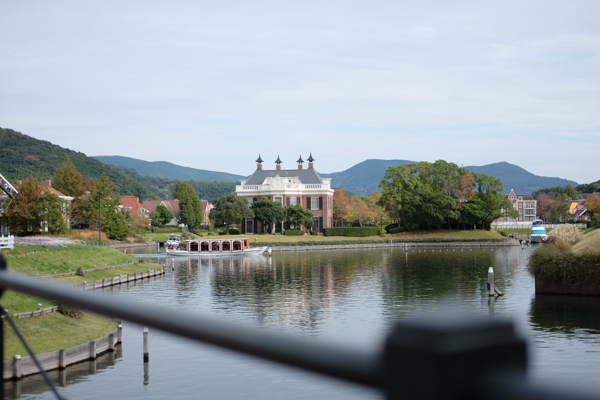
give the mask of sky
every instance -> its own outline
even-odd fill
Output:
[[[270,170],[279,155],[285,168],[296,168],[296,159],[313,155],[318,172],[340,172],[367,159],[445,160],[460,165],[484,165],[503,161],[516,164],[537,175],[566,178],[582,184],[600,180],[600,22],[600,1],[460,1],[251,1],[28,1],[8,0],[0,2],[0,125],[89,155],[119,155],[151,161],[166,161],[189,167],[247,175],[254,171],[259,153]]]

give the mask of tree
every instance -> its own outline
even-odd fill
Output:
[[[586,205],[587,213],[591,220],[600,221],[600,197],[597,193],[593,193],[588,195]]]
[[[351,205],[354,212],[356,216],[355,221],[356,219],[361,227],[370,220],[373,220],[372,216],[368,207],[364,200],[358,196],[352,196],[351,201]]]
[[[308,210],[304,210],[301,205],[293,205],[285,208],[286,214],[286,218],[288,222],[291,226],[298,227],[302,225],[309,229],[314,226],[313,217],[313,213]]]
[[[193,187],[187,182],[177,181],[173,190],[173,197],[179,200],[179,205],[180,211],[178,219],[179,219],[179,223],[184,224],[191,228],[198,228],[203,220],[202,206],[200,200]]]
[[[384,217],[386,216],[386,212],[385,208],[379,205],[379,201],[381,197],[381,193],[375,190],[366,198],[366,202],[370,212],[370,216],[372,220],[383,223],[383,222],[387,223],[387,217],[385,222]]]
[[[229,228],[231,224],[240,224],[243,218],[254,218],[254,212],[249,208],[247,199],[243,197],[238,197],[233,193],[226,196],[214,199],[213,203],[214,207],[209,214],[209,219],[217,226],[226,226],[226,233],[229,234]]]
[[[168,223],[174,218],[174,212],[163,204],[161,202],[155,209],[151,214],[151,221],[152,226],[159,227],[164,227]]]
[[[272,224],[272,232],[274,234],[275,224],[282,222],[286,219],[286,212],[280,203],[271,201],[268,197],[262,197],[260,200],[253,203],[250,208],[254,214],[254,218],[264,224]]]
[[[400,222],[403,207],[408,203],[404,197],[410,194],[420,183],[418,177],[412,174],[407,165],[400,165],[396,166],[390,166],[387,170],[383,178],[380,182],[379,187],[383,189],[379,205],[384,206],[389,203],[390,218],[397,223]]]
[[[135,212],[131,212],[131,210],[127,210],[124,212],[129,229],[130,232],[140,235],[145,235],[146,231],[150,224],[149,219],[147,215],[139,211]]]
[[[123,240],[128,237],[129,231],[128,226],[125,215],[121,212],[116,212],[112,217],[108,219],[104,229],[109,239],[118,240]]]
[[[344,225],[347,221],[347,207],[350,207],[351,199],[347,192],[341,189],[336,189],[333,195],[333,208],[332,212],[333,222],[337,225]]]
[[[113,193],[114,185],[106,173],[102,173],[100,181],[97,181],[88,183],[91,185],[89,192],[84,199],[79,202],[81,213],[80,217],[82,222],[89,225],[91,229],[97,229],[99,222],[99,211],[101,206],[102,225],[104,226],[113,219],[116,218],[118,207],[120,203],[120,197]]]
[[[18,188],[19,192],[1,217],[0,220],[3,224],[9,226],[11,231],[19,234],[36,233],[40,231],[40,226],[41,220],[37,212],[35,212],[36,202],[42,195],[40,187],[36,179],[31,176]]]
[[[502,209],[513,218],[518,217],[518,213],[507,198],[502,194],[503,186],[501,180],[484,174],[474,173],[473,176],[478,188],[476,193],[472,200],[463,205],[461,209],[461,217],[465,223],[474,225],[481,224],[482,228],[489,230],[493,221],[503,216]]]
[[[70,207],[67,201],[48,191],[41,196],[35,203],[34,211],[38,216],[43,225],[47,227],[49,233],[55,234],[59,232],[65,232],[67,229],[67,225],[62,215],[70,213]]]
[[[68,155],[67,155],[64,162],[60,164],[53,177],[53,187],[64,194],[77,199],[84,193],[83,178],[82,174],[79,173]]]
[[[551,204],[548,212],[549,218],[551,222],[564,222],[568,220],[570,216],[569,211],[569,203],[567,203],[568,197],[567,193],[560,193],[554,200]]]
[[[545,193],[541,193],[537,198],[537,203],[536,207],[537,207],[536,211],[537,215],[546,220],[549,218],[549,210],[552,203],[552,201],[549,195]]]
[[[563,190],[561,194],[565,194],[569,199],[573,200],[577,200],[578,196],[578,192],[577,191],[573,186],[569,184]]]

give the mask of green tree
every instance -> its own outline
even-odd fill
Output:
[[[126,216],[121,212],[116,212],[112,218],[109,218],[104,228],[104,232],[105,231],[109,239],[118,240],[123,240],[128,237],[129,232],[129,228],[126,220]]]
[[[19,234],[39,233],[41,220],[39,214],[35,211],[36,203],[42,194],[40,186],[35,178],[31,176],[21,184],[18,189],[19,193],[15,197],[15,198],[10,204],[7,210],[0,216],[0,220],[4,225],[8,226],[11,232]]]
[[[493,221],[503,216],[503,209],[513,218],[518,217],[518,212],[514,208],[508,199],[506,199],[503,193],[503,185],[501,180],[484,174],[477,173],[473,173],[474,179],[477,186],[477,191],[473,199],[462,206],[461,211],[461,216],[464,223],[476,225],[480,224],[482,228],[489,230]]]
[[[566,196],[572,200],[577,200],[578,198],[578,193],[576,189],[571,185],[569,183],[563,190],[561,194],[565,194]]]
[[[416,189],[420,183],[418,177],[412,174],[407,165],[389,166],[379,186],[382,190],[382,194],[378,204],[386,208],[390,213],[390,218],[397,223],[400,222],[403,208],[409,202],[404,198]]]
[[[274,231],[275,224],[282,222],[286,219],[286,212],[280,203],[271,201],[268,197],[263,197],[258,201],[254,202],[250,208],[254,214],[254,218],[264,224],[272,224],[272,231]]]
[[[150,222],[148,217],[146,214],[139,211],[135,212],[131,212],[128,208],[124,213],[129,230],[130,233],[145,236],[146,232],[150,226]]]
[[[102,225],[106,226],[112,219],[116,218],[118,207],[120,203],[120,197],[114,194],[113,190],[115,185],[110,179],[106,173],[103,173],[100,180],[91,183],[90,191],[80,203],[81,215],[80,217],[82,222],[89,225],[91,229],[97,229],[99,222],[99,211],[101,202],[101,209]]]
[[[180,223],[187,225],[190,228],[198,228],[203,220],[202,208],[200,200],[193,187],[187,182],[177,181],[173,190],[173,197],[179,200],[180,213],[178,218]]]
[[[59,232],[65,232],[67,229],[67,225],[62,214],[70,214],[70,207],[67,201],[48,191],[41,196],[35,203],[34,211],[42,222],[47,228],[49,233],[55,234]]]
[[[286,216],[287,220],[290,225],[298,228],[302,225],[309,229],[314,226],[313,217],[313,213],[308,210],[306,210],[300,205],[293,205],[285,208]]]
[[[74,197],[74,199],[78,199],[84,192],[83,181],[83,176],[78,171],[68,155],[65,156],[65,161],[60,164],[53,177],[53,187],[64,194],[70,196]]]
[[[174,212],[163,204],[159,204],[151,214],[151,222],[152,226],[160,227],[164,227],[168,223],[174,218]]]
[[[230,225],[241,223],[243,218],[254,218],[254,212],[249,208],[247,199],[243,197],[238,197],[233,193],[226,196],[214,199],[213,203],[214,207],[209,214],[209,218],[215,225],[217,227],[225,225],[227,235],[229,232]]]

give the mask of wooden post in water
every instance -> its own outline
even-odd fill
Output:
[[[488,272],[488,285],[489,296],[494,296],[495,294],[494,276],[494,272],[492,267],[489,267]]]
[[[148,327],[144,327],[143,334],[143,355],[144,363],[147,363],[149,360],[148,338]]]
[[[117,333],[117,343],[122,343],[122,325],[123,324],[119,323]]]

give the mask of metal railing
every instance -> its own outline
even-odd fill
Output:
[[[347,381],[379,389],[390,399],[553,399],[594,399],[598,395],[578,394],[572,389],[551,390],[528,383],[526,377],[526,342],[515,334],[513,324],[508,321],[493,319],[478,319],[466,314],[445,312],[434,317],[400,321],[378,351],[369,351],[224,321],[213,316],[184,312],[174,308],[165,308],[101,294],[86,292],[52,283],[6,272],[4,261],[0,255],[0,290],[9,289],[57,301],[64,304],[76,306],[109,316],[152,327],[184,337],[278,362]]]

